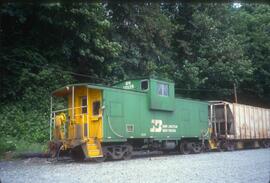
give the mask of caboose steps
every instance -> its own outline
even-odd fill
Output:
[[[83,147],[86,158],[94,158],[101,157],[103,156],[102,149],[100,143],[97,139],[90,138]]]

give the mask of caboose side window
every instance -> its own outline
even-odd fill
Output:
[[[158,95],[163,96],[169,96],[169,88],[168,84],[161,83],[157,83],[157,91]]]
[[[148,90],[148,80],[142,80],[141,83],[141,90],[146,91],[144,90]]]
[[[86,96],[82,96],[81,99],[81,104],[82,114],[87,113],[87,97]]]
[[[100,101],[94,101],[93,104],[93,115],[99,115],[100,103]]]

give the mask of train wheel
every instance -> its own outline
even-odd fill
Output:
[[[186,155],[191,153],[191,150],[189,146],[190,146],[190,143],[189,143],[185,141],[183,141],[182,143],[181,141],[180,148],[180,153]]]
[[[123,148],[120,146],[115,146],[113,147],[112,148],[112,152],[111,156],[113,160],[118,160],[123,158]]]
[[[263,141],[263,147],[265,148],[269,148],[270,146],[270,141]]]
[[[225,149],[225,142],[223,141],[219,141],[217,144],[217,151],[221,152],[225,151],[226,147]]]
[[[212,151],[213,150],[209,147],[211,146],[207,146],[203,148],[203,152],[206,152],[207,153]]]
[[[202,150],[202,145],[199,143],[194,143],[196,142],[192,143],[192,152],[196,154],[200,153]]]
[[[235,143],[233,142],[227,142],[226,145],[226,150],[229,151],[234,151],[235,149]]]
[[[102,156],[104,157],[93,158],[93,162],[94,161],[98,163],[104,162],[107,158],[106,156]]]
[[[71,150],[71,156],[73,160],[78,161],[83,161],[85,158],[85,156],[81,146],[80,145],[76,147]]]
[[[219,141],[217,149],[219,149],[217,150],[221,152],[226,151],[234,151],[235,149],[235,143],[234,142],[226,141]]]
[[[123,159],[126,160],[128,160],[132,158],[133,151],[133,147],[131,145],[127,144],[127,146],[126,144],[127,148],[123,155]]]
[[[48,145],[49,149],[49,153],[51,158],[55,158],[57,159],[59,155],[61,150],[62,144],[61,142],[55,142],[51,141],[51,143],[50,141]]]
[[[106,147],[103,147],[102,149],[103,153],[103,157],[92,158],[94,159],[92,160],[98,163],[100,163],[106,161],[108,157],[108,152]]]
[[[210,143],[204,143],[202,146],[202,152],[207,152],[205,153],[210,152],[211,152],[211,148],[209,144]]]

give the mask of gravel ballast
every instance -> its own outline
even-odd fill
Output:
[[[81,163],[71,162],[65,162],[51,163],[45,159],[35,158],[20,160],[0,162],[0,182],[5,183],[18,183],[61,182],[65,183],[74,182],[80,182],[84,183],[97,182],[158,182],[162,183],[167,182],[235,182],[269,183],[270,179],[270,149],[257,149],[253,150],[246,150],[230,152],[208,153],[192,155],[166,155],[155,157],[141,157],[125,161],[110,161],[101,163],[85,162]]]

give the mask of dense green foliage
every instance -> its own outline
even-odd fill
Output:
[[[7,138],[24,139],[31,142],[44,142],[48,139],[49,97],[51,91],[67,84],[79,82],[94,82],[106,84],[111,84],[115,81],[132,77],[143,76],[153,76],[167,78],[175,81],[178,93],[185,96],[205,99],[223,99],[232,100],[232,93],[233,83],[237,84],[240,101],[264,106],[270,99],[270,10],[269,5],[244,4],[238,9],[231,4],[143,3],[136,3],[119,4],[115,3],[101,4],[87,4],[83,3],[71,4],[2,4],[0,10],[0,60],[1,74],[0,139]],[[6,143],[7,149],[13,148]]]

